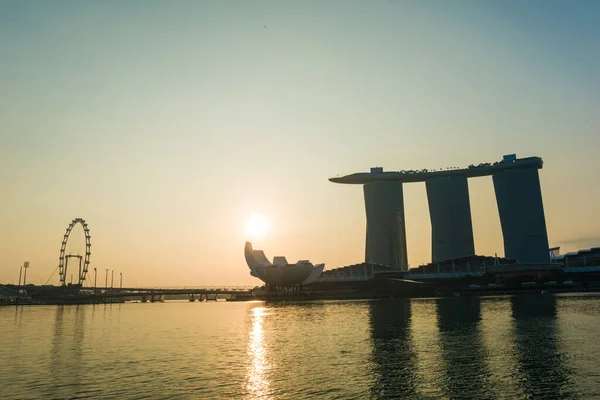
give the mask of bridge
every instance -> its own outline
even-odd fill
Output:
[[[79,285],[63,286],[42,286],[28,285],[20,288],[13,285],[6,285],[6,293],[19,293],[19,289],[25,291],[30,303],[35,304],[83,304],[116,303],[130,300],[139,299],[143,302],[163,302],[166,296],[187,296],[190,301],[196,301],[224,299],[228,301],[250,299],[252,295],[252,287],[236,286],[232,287],[220,286],[192,287],[177,287],[115,288],[108,287],[86,288]],[[16,300],[25,300],[22,296],[15,299]],[[23,301],[17,302],[23,305]]]
[[[222,298],[229,300],[234,300],[238,298],[249,298],[252,294],[252,288],[248,287],[192,287],[190,288],[156,287],[154,288],[121,288],[117,289],[111,288],[103,288],[101,294],[97,292],[93,295],[98,296],[98,295],[109,298],[125,298],[140,297],[143,302],[149,301],[153,302],[158,301],[163,301],[165,296],[187,295],[191,301],[215,300]]]

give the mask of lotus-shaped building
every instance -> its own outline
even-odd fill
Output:
[[[324,269],[324,264],[320,264],[314,265],[307,260],[301,260],[294,264],[289,264],[284,256],[275,256],[272,263],[267,258],[262,250],[253,250],[251,242],[246,242],[245,247],[245,256],[251,275],[260,279],[267,284],[278,286],[286,286],[305,285],[314,281],[320,276]]]

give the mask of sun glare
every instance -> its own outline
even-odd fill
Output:
[[[269,226],[266,218],[263,215],[255,214],[251,215],[246,225],[247,233],[253,238],[260,238],[264,236],[269,230]]]

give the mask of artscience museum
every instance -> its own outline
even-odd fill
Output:
[[[290,264],[283,255],[274,257],[273,262],[269,261],[262,250],[253,250],[251,242],[246,242],[245,247],[245,258],[250,271],[251,275],[260,279],[268,285],[279,287],[288,287],[305,285],[316,281],[322,273],[324,269],[324,264],[320,264],[314,265],[307,260],[301,260],[294,264]]]

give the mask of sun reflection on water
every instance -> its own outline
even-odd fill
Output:
[[[250,360],[250,364],[248,368],[247,383],[246,388],[251,399],[270,399],[269,393],[269,382],[267,376],[269,365],[265,357],[265,349],[262,322],[263,324],[263,318],[266,314],[266,308],[262,307],[256,307],[252,309],[252,329],[250,333],[248,353]]]

